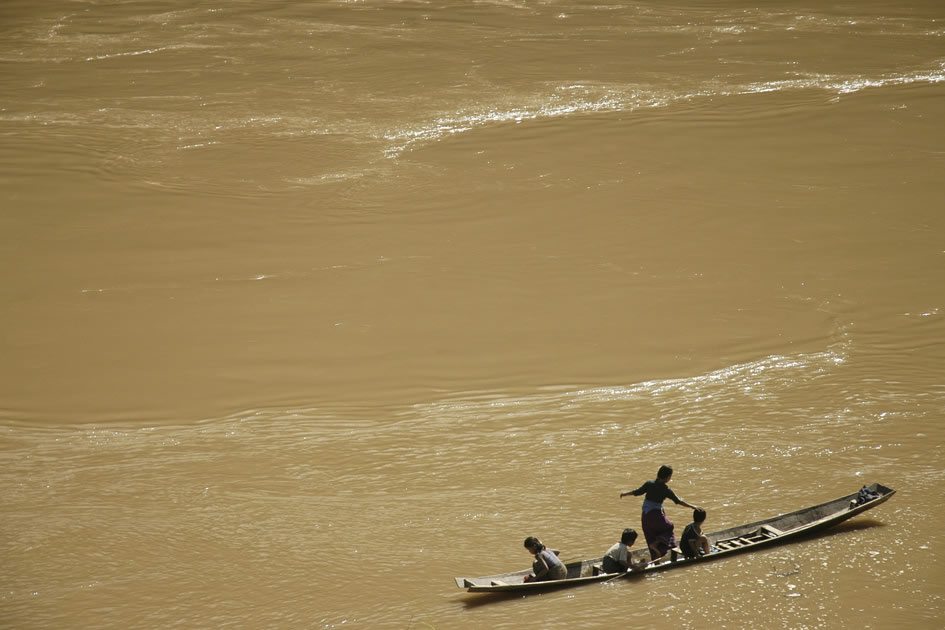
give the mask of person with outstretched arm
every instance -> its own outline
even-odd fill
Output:
[[[662,557],[671,549],[677,546],[674,532],[674,524],[666,517],[663,507],[663,501],[667,498],[671,499],[675,504],[682,505],[694,510],[701,509],[679,498],[668,485],[673,473],[672,467],[664,465],[659,468],[656,480],[647,481],[636,490],[621,493],[620,498],[630,495],[639,496],[645,494],[642,509],[642,528],[653,561]]]

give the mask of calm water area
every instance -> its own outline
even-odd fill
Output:
[[[945,6],[941,0],[894,2],[702,2],[375,0],[328,1],[4,0],[0,13],[0,629],[277,628],[793,628],[942,628],[945,611]],[[602,555],[626,527],[640,528],[640,499],[617,497],[653,476],[663,463],[674,465],[676,493],[706,508],[708,532],[828,501],[876,481],[899,491],[889,502],[819,537],[662,574],[525,597],[475,596],[457,588],[452,579],[528,568],[524,537],[538,536],[569,560]],[[680,533],[691,512],[670,504],[666,511]]]

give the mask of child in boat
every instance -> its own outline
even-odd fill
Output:
[[[702,555],[706,555],[710,553],[710,548],[708,540],[702,531],[702,524],[705,520],[707,515],[705,510],[697,508],[693,513],[693,522],[686,526],[681,538],[680,547],[683,553],[686,558],[696,558]]]
[[[664,465],[659,468],[656,480],[648,481],[636,490],[621,493],[620,497],[631,495],[638,496],[646,494],[642,509],[642,524],[643,532],[650,550],[651,559],[655,561],[663,556],[672,548],[676,546],[676,541],[674,533],[674,525],[666,516],[663,509],[663,499],[670,498],[677,504],[694,509],[699,508],[686,502],[678,497],[667,485],[672,478],[673,470],[669,465]]]
[[[525,582],[564,579],[567,577],[567,569],[564,564],[553,551],[549,550],[545,546],[539,539],[530,536],[525,539],[524,544],[526,549],[535,556],[535,561],[533,564],[534,575],[526,576]]]
[[[644,559],[634,561],[629,552],[629,548],[634,543],[638,536],[636,531],[630,528],[628,528],[623,531],[620,542],[614,544],[606,553],[603,558],[602,565],[602,569],[604,573],[618,573],[641,570],[649,563]]]

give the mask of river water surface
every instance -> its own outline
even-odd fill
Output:
[[[940,628],[945,614],[943,493],[945,466],[945,6],[940,1],[835,3],[492,1],[5,1],[0,8],[0,268],[0,627],[9,628],[741,628]],[[601,555],[627,526],[639,528],[639,499],[617,497],[652,476],[663,462],[675,466],[675,492],[707,509],[709,531],[828,501],[877,481],[900,491],[889,502],[820,538],[658,575],[523,598],[476,597],[457,589],[452,579],[529,567],[522,539],[536,534],[568,559]],[[667,507],[680,532],[689,510]]]

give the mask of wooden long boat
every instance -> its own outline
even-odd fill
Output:
[[[858,503],[859,491],[824,503],[767,519],[706,534],[714,552],[697,558],[688,559],[680,555],[670,554],[635,573],[645,573],[682,567],[726,557],[732,554],[754,551],[788,541],[815,534],[873,508],[888,500],[896,491],[878,483],[863,488],[875,498]],[[549,581],[525,582],[530,570],[479,577],[455,577],[456,586],[475,593],[521,592],[527,593],[615,579],[631,573],[604,573],[601,569],[602,557],[566,563],[568,573],[565,579]],[[649,559],[649,550],[644,547],[630,552],[634,560]]]

